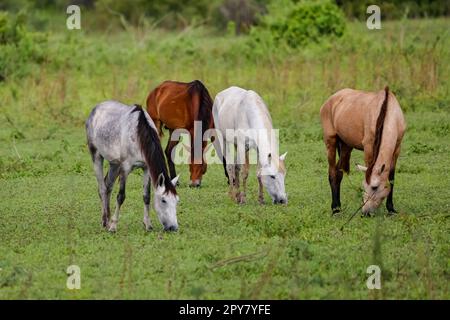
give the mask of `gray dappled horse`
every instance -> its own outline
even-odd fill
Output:
[[[148,114],[138,104],[131,107],[115,101],[107,101],[99,104],[92,110],[86,122],[86,129],[88,146],[91,153],[98,185],[98,190],[102,205],[102,225],[111,232],[116,232],[120,208],[125,199],[125,188],[127,176],[134,168],[143,168],[144,172],[143,176],[144,224],[146,230],[151,231],[152,225],[149,217],[150,195],[150,182],[154,187],[154,206],[160,221],[166,231],[176,231],[178,227],[176,212],[176,207],[179,200],[175,188],[178,176],[171,181],[168,176],[164,156],[155,126]],[[114,183],[118,176],[120,180],[120,187],[117,197],[116,211],[110,220],[110,198]],[[103,162],[105,158],[109,163],[109,171],[103,178]]]

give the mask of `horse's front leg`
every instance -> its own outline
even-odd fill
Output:
[[[172,179],[176,177],[176,174],[175,165],[172,158],[172,151],[174,147],[178,144],[178,141],[171,141],[173,130],[170,130],[169,137],[169,139],[165,150],[165,154],[166,156],[169,169],[170,177]],[[177,184],[178,186],[178,181]]]
[[[150,182],[151,184],[150,176],[148,168],[144,168],[143,183],[143,192],[144,210],[144,214],[143,223],[146,231],[151,231],[153,228],[149,215],[150,207],[150,186],[151,188]]]
[[[390,170],[389,175],[390,190],[386,201],[386,207],[389,213],[392,214],[398,213],[397,212],[394,207],[393,200],[393,194],[394,184],[395,172],[396,164],[398,157],[400,153],[400,146],[398,146],[395,151],[394,154]]]
[[[239,198],[239,202],[240,204],[244,204],[246,201],[247,182],[249,171],[249,153],[250,152],[246,151],[245,156],[245,162],[242,168],[241,173],[243,189],[244,190],[240,192]]]
[[[258,182],[258,200],[260,204],[265,204],[263,189],[263,185],[261,176],[258,172],[257,178]]]
[[[113,232],[117,231],[117,225],[119,218],[120,212],[120,208],[124,201],[126,196],[125,193],[125,189],[127,177],[130,171],[129,169],[122,167],[120,170],[120,180],[119,185],[120,183],[119,191],[117,197],[116,207],[115,212],[110,222],[109,226],[108,231]]]

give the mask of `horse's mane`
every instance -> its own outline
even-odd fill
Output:
[[[372,150],[373,153],[372,158],[368,166],[366,173],[366,181],[369,185],[371,175],[375,164],[378,157],[381,145],[383,131],[384,123],[387,111],[388,102],[389,94],[389,89],[387,85],[384,90],[385,92],[385,97],[381,106],[380,112],[377,119],[376,124],[375,134],[373,146]]]
[[[155,129],[151,127],[141,106],[136,104],[133,112],[139,112],[137,131],[138,138],[141,150],[147,163],[153,183],[156,185],[159,175],[163,174],[166,191],[176,195],[176,191],[168,175],[164,156],[158,135]]]
[[[212,117],[212,111],[213,101],[207,89],[204,85],[200,80],[194,80],[188,84],[188,92],[191,97],[196,93],[199,94],[199,99],[200,103],[199,107],[198,118],[194,120],[202,121],[202,134],[209,128],[211,123]]]

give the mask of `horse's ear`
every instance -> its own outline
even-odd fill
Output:
[[[160,173],[157,180],[157,186],[162,187],[164,186],[165,180],[164,175],[161,173]]]
[[[385,167],[385,165],[384,163],[380,169],[379,174],[380,174],[384,171]]]
[[[358,170],[362,172],[366,172],[367,171],[367,167],[359,165],[358,163],[356,166]]]
[[[181,175],[177,175],[176,177],[171,180],[172,185],[175,186],[176,186],[177,183],[180,176]]]
[[[286,156],[288,152],[286,152],[279,157],[279,158],[281,161],[285,161]]]

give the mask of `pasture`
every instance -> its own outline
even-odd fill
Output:
[[[450,43],[448,18],[385,22],[382,30],[369,31],[363,22],[350,22],[345,37],[332,42],[295,49],[277,50],[249,45],[245,36],[219,36],[204,29],[188,29],[182,32],[146,31],[140,29],[106,33],[58,29],[49,35],[48,62],[32,68],[25,78],[0,83],[0,299],[303,299],[449,299],[450,241],[450,183]],[[84,122],[93,106],[102,100],[115,99],[128,104],[144,104],[149,91],[165,79],[185,81],[201,78],[212,95],[232,85],[256,90],[265,100],[273,117],[274,127],[280,129],[280,153],[288,151],[286,185],[289,201],[287,206],[273,206],[266,195],[267,205],[258,205],[255,167],[251,167],[247,205],[237,205],[228,198],[228,188],[221,165],[210,165],[199,190],[189,188],[188,166],[177,165],[181,183],[177,189],[181,201],[178,208],[179,232],[165,233],[152,211],[153,231],[147,234],[142,227],[143,202],[140,170],[130,175],[117,233],[111,234],[103,230],[96,182],[86,144]],[[343,213],[331,217],[326,155],[319,118],[319,108],[329,95],[345,86],[366,90],[381,90],[387,83],[400,101],[408,125],[397,169],[394,199],[399,215],[389,217],[383,204],[374,218],[361,218],[359,213],[340,231],[341,227],[361,204],[361,185],[363,174],[355,170],[355,164],[363,162],[362,152],[353,151],[351,173],[343,179],[341,192]],[[374,263],[382,269],[382,290],[368,290],[366,268]],[[81,290],[68,290],[66,268],[77,264],[81,270]]]

